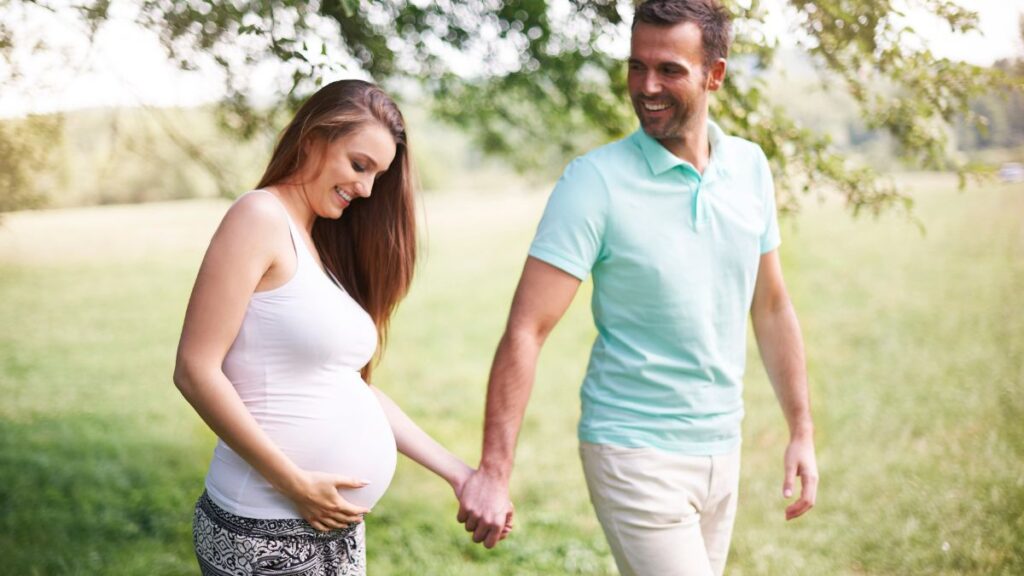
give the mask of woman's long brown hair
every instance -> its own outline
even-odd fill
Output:
[[[415,213],[411,165],[404,118],[394,101],[375,85],[360,80],[340,80],[324,86],[306,101],[280,137],[266,170],[257,187],[262,188],[284,182],[301,171],[307,160],[306,143],[327,143],[372,123],[380,124],[393,135],[396,145],[396,155],[389,168],[374,184],[372,196],[352,203],[338,220],[317,218],[313,227],[312,238],[323,263],[335,275],[352,298],[368,312],[377,328],[378,336],[377,355],[360,371],[365,381],[370,382],[373,367],[379,359],[386,343],[389,321],[400,300],[408,293],[414,271],[416,255]]]

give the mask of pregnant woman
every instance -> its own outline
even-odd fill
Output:
[[[396,449],[444,478],[458,494],[471,469],[425,434],[381,391],[368,383],[375,353],[384,342],[389,318],[410,285],[416,253],[415,218],[409,151],[403,117],[394,102],[375,85],[352,80],[331,83],[310,97],[283,133],[257,189],[244,195],[231,206],[214,235],[199,272],[187,310],[173,379],[185,397],[219,438],[205,482],[206,489],[195,506],[193,531],[196,553],[203,574],[364,575],[365,554],[363,518],[387,489],[396,466]]]

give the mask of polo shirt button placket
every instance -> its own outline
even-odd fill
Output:
[[[706,200],[702,197],[704,196],[703,185],[703,179],[700,175],[695,175],[696,183],[693,188],[691,204],[691,213],[693,230],[700,233],[707,221],[706,214]]]

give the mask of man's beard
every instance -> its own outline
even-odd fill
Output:
[[[693,114],[692,102],[677,99],[663,100],[657,102],[667,103],[671,105],[672,114],[666,118],[655,120],[645,120],[645,115],[647,111],[643,109],[644,98],[634,98],[634,109],[644,131],[651,137],[655,139],[668,139],[680,137]]]

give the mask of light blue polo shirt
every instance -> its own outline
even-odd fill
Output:
[[[692,455],[726,454],[738,447],[743,414],[742,379],[745,368],[747,321],[761,255],[777,248],[780,242],[772,177],[765,155],[755,143],[725,135],[717,125],[709,121],[710,162],[702,177],[691,164],[679,159],[641,129],[623,139],[597,149],[570,162],[552,193],[528,254],[583,280],[593,275],[592,312],[598,332],[581,392],[582,415],[578,430],[581,441],[632,447],[649,447]]]

